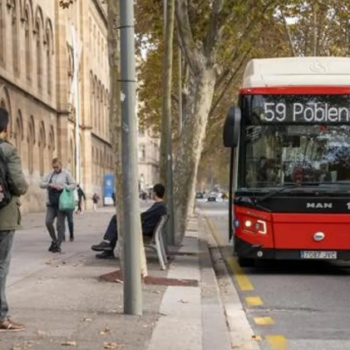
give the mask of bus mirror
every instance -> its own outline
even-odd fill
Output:
[[[241,112],[239,108],[237,107],[230,107],[224,125],[223,135],[223,139],[224,147],[230,148],[238,146],[240,131],[241,116]]]

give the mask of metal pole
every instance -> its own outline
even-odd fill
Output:
[[[120,29],[121,33],[120,37],[121,69],[121,99],[122,121],[122,148],[123,189],[123,204],[124,208],[123,212],[124,248],[124,313],[132,315],[142,315],[142,289],[140,260],[141,242],[141,224],[139,214],[140,210],[138,196],[138,174],[137,151],[137,121],[135,105],[136,105],[136,78],[135,69],[134,6],[133,1],[127,0],[120,0]]]

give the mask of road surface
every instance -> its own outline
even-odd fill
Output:
[[[246,311],[247,317],[255,334],[261,336],[260,346],[261,350],[285,350],[343,350],[350,349],[350,264],[346,263],[340,264],[313,262],[279,262],[274,265],[264,265],[253,268],[247,268],[241,269],[235,265],[233,274],[231,266],[232,279],[236,287]],[[202,202],[198,204],[203,214],[207,215],[216,239],[220,242],[227,257],[231,256],[232,244],[227,243],[227,236],[228,206],[227,202],[213,203]]]

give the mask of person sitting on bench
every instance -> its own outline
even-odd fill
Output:
[[[141,214],[142,234],[145,236],[152,236],[155,229],[159,221],[162,216],[167,214],[167,210],[166,205],[164,201],[165,187],[161,184],[156,184],[153,188],[152,194],[154,203],[149,209]],[[92,250],[102,252],[96,255],[96,258],[103,259],[115,259],[114,252],[118,240],[117,223],[117,218],[115,214],[111,219],[103,238],[103,241],[100,243],[91,247]]]

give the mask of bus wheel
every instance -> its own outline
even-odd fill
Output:
[[[249,258],[242,258],[240,257],[236,260],[238,260],[238,263],[240,267],[254,267],[255,265],[255,259]]]

